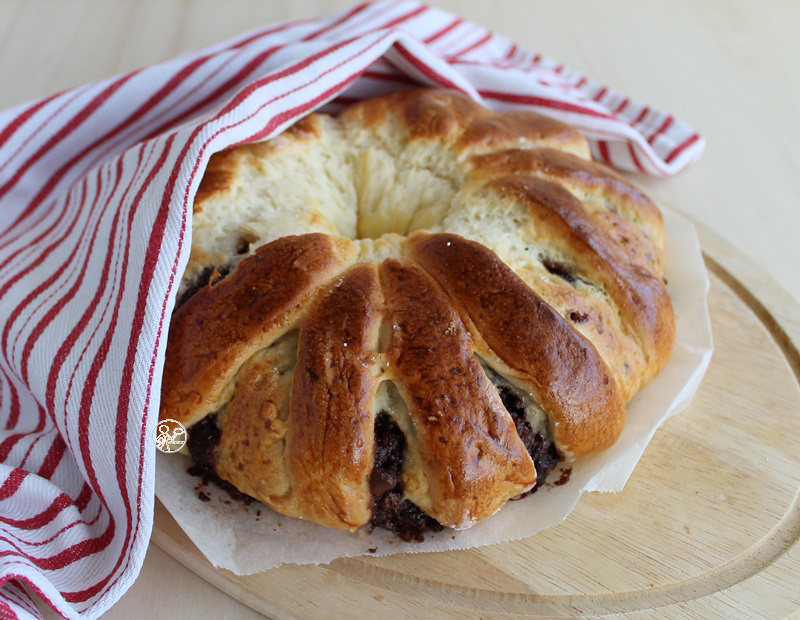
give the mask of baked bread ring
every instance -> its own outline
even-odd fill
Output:
[[[282,514],[349,531],[369,523],[391,529],[405,539],[421,539],[427,529],[468,527],[492,515],[508,500],[536,489],[558,461],[574,461],[608,448],[618,438],[625,420],[625,403],[664,366],[672,350],[675,328],[672,306],[664,284],[664,234],[661,213],[645,195],[620,175],[590,160],[587,142],[576,130],[532,112],[491,112],[458,92],[423,89],[395,93],[351,105],[336,117],[313,113],[271,141],[232,148],[212,157],[194,200],[192,251],[171,323],[163,379],[160,417],[177,419],[189,429],[191,454],[201,466]]]

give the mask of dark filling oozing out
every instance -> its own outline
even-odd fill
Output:
[[[195,464],[186,471],[191,475],[200,477],[204,485],[212,482],[228,493],[232,499],[243,501],[247,505],[257,500],[240,491],[233,485],[220,477],[213,468],[216,461],[216,450],[221,437],[221,432],[216,423],[217,415],[213,414],[206,417],[189,429],[187,447]],[[208,496],[200,490],[198,497],[203,501],[209,501]]]
[[[552,442],[546,442],[542,435],[534,432],[526,417],[525,407],[521,398],[506,386],[498,386],[498,391],[502,402],[514,421],[517,432],[533,461],[537,474],[537,479],[535,487],[519,497],[524,497],[537,491],[545,482],[548,475],[555,467],[560,460],[557,450]]]
[[[423,541],[425,532],[429,531],[438,532],[444,527],[434,519],[428,516],[415,504],[407,499],[403,499],[401,475],[406,446],[405,436],[397,425],[386,412],[382,411],[377,415],[375,422],[375,451],[374,464],[370,479],[370,487],[373,497],[371,525],[389,530],[405,541]]]
[[[576,278],[574,274],[566,264],[555,261],[545,260],[542,264],[548,272],[565,280],[571,284],[575,284]]]
[[[370,481],[373,503],[371,525],[392,531],[404,541],[423,541],[425,531],[439,532],[443,526],[420,510],[412,501],[403,498],[401,475],[406,446],[404,435],[387,413],[381,412],[375,421],[375,459]],[[209,415],[189,429],[187,447],[195,464],[187,470],[190,474],[201,478],[204,484],[211,482],[223,489],[234,499],[241,500],[247,504],[257,500],[239,491],[215,472],[216,452],[222,433],[216,423],[217,415]],[[197,494],[201,501],[209,501],[208,496],[201,491]]]
[[[229,272],[229,268],[224,266],[216,267],[210,266],[203,269],[192,284],[177,298],[175,309],[182,305],[203,288],[209,285],[213,286],[223,279]]]
[[[575,311],[571,311],[569,315],[570,320],[577,323],[585,323],[589,318],[589,314],[585,312]]]
[[[371,525],[389,530],[405,541],[423,542],[426,532],[438,532],[443,530],[443,526],[408,499],[404,499],[401,476],[406,447],[405,435],[387,412],[381,411],[375,419],[375,449],[374,464],[370,479],[370,489],[373,497]],[[237,490],[231,483],[221,479],[214,469],[216,450],[221,437],[221,431],[216,423],[217,415],[209,415],[190,429],[187,447],[195,464],[188,470],[190,474],[201,477],[204,484],[212,482],[224,490],[233,498],[249,504],[255,499]],[[516,430],[532,459],[537,473],[536,487],[520,496],[530,495],[541,487],[560,459],[554,445],[533,430],[527,420],[523,400],[506,386],[497,386],[503,404],[514,420]],[[199,496],[202,501],[209,501],[203,492]]]

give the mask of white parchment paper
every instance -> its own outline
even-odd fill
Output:
[[[256,502],[246,507],[212,485],[204,489],[212,501],[200,502],[195,490],[198,480],[185,472],[191,461],[182,455],[158,454],[156,475],[156,495],[195,544],[211,563],[240,575],[256,573],[287,563],[325,563],[340,557],[464,549],[527,537],[564,521],[584,491],[618,491],[622,489],[654,433],[667,418],[685,409],[698,388],[710,361],[713,349],[711,329],[706,299],[709,283],[695,229],[687,219],[662,207],[668,244],[666,274],[677,321],[677,339],[671,360],[655,380],[637,395],[628,406],[626,425],[618,442],[607,451],[572,465],[572,476],[564,486],[552,486],[520,501],[509,502],[495,515],[468,530],[457,531],[447,528],[441,533],[427,535],[425,543],[404,543],[386,531],[378,529],[370,533],[366,527],[355,533],[338,531],[280,515]],[[550,476],[557,480],[558,467]]]

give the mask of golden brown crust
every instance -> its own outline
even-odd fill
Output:
[[[356,123],[368,129],[374,128],[386,122],[387,117],[402,117],[402,125],[411,140],[433,140],[444,143],[459,153],[471,154],[524,145],[531,147],[549,146],[564,149],[585,158],[589,157],[588,145],[582,135],[572,128],[550,118],[530,111],[494,112],[477,104],[461,93],[432,89],[420,89],[391,93],[382,97],[357,103],[346,109],[341,116],[345,122]]]
[[[577,186],[586,191],[601,192],[604,198],[612,198],[615,203],[623,203],[625,215],[630,215],[638,220],[645,220],[653,226],[662,224],[661,213],[652,201],[630,181],[615,171],[599,163],[574,157],[565,152],[550,148],[526,149],[516,148],[473,156],[470,163],[475,171],[491,176],[526,173],[537,173],[565,184]]]
[[[213,197],[232,191],[237,182],[241,180],[241,170],[245,161],[249,158],[263,158],[280,149],[281,142],[275,141],[247,144],[219,151],[211,156],[208,163],[195,195],[193,206],[193,213],[203,212],[204,204]],[[281,141],[305,141],[310,143],[319,138],[321,134],[317,115],[302,118],[280,135]]]
[[[325,525],[340,528],[354,528],[369,522],[371,498],[368,479],[372,469],[374,424],[373,403],[378,380],[373,368],[378,335],[380,298],[377,271],[374,266],[362,264],[352,268],[315,300],[301,329],[297,364],[294,374],[286,449],[287,467],[298,502],[299,515]]]
[[[583,206],[596,207],[591,213],[609,236],[623,246],[634,262],[659,274],[663,273],[663,259],[664,244],[662,215],[654,203],[635,185],[615,171],[599,163],[574,157],[570,154],[551,148],[525,149],[514,148],[475,156],[470,159],[471,175],[486,178],[506,177],[510,174],[532,175],[553,181],[569,190],[574,194],[587,200]]]
[[[243,154],[242,150],[228,149],[212,155],[196,192],[193,207],[195,213],[202,211],[202,206],[204,202],[213,196],[231,189],[237,176],[236,171],[240,164]]]
[[[250,496],[263,498],[277,509],[282,508],[290,498],[290,487],[284,463],[284,439],[287,427],[286,419],[289,404],[291,376],[283,366],[278,350],[272,354],[268,353],[261,358],[246,364],[236,382],[235,396],[218,416],[218,424],[222,431],[214,465],[217,474]]]
[[[605,234],[576,198],[566,190],[551,182],[530,176],[514,175],[493,180],[490,185],[502,194],[509,194],[524,202],[535,220],[540,233],[556,241],[566,255],[573,256],[584,271],[578,274],[600,282],[613,299],[623,320],[638,337],[648,365],[647,379],[655,376],[669,358],[674,340],[675,326],[671,301],[662,280],[639,266],[631,265],[624,250]]]
[[[608,368],[591,343],[575,330],[490,251],[478,244],[450,234],[429,235],[418,233],[408,239],[409,254],[437,279],[470,322],[476,336],[487,344],[488,351],[478,351],[485,355],[493,354],[516,373],[516,377],[527,385],[548,415],[556,444],[562,452],[580,458],[608,447],[619,437],[625,418],[624,403]]]
[[[261,248],[230,276],[214,286],[202,289],[174,313],[169,334],[162,390],[162,417],[172,418],[190,426],[221,406],[232,376],[249,357],[266,346],[291,327],[304,309],[303,304],[315,294],[320,285],[328,281],[346,265],[349,247],[345,240],[337,241],[325,235],[306,235],[298,237],[287,237]]]
[[[404,471],[405,489],[410,498],[443,525],[464,527],[490,516],[508,499],[531,488],[536,482],[536,472],[510,417],[473,354],[473,343],[459,316],[444,293],[432,278],[411,261],[388,259],[380,266],[381,281],[386,301],[386,319],[391,325],[391,336],[386,354],[388,371],[405,401],[413,429],[407,438],[416,461]]]

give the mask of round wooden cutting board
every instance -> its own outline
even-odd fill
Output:
[[[800,309],[795,301],[756,271],[741,254],[707,231],[699,230],[712,283],[709,300],[716,349],[703,384],[688,410],[668,421],[654,437],[622,493],[584,495],[565,522],[525,540],[464,551],[340,559],[327,565],[286,565],[257,575],[239,577],[210,565],[158,502],[152,541],[214,586],[272,618],[392,618],[599,617],[610,615],[627,619],[662,618],[783,618],[800,613],[800,413]]]

